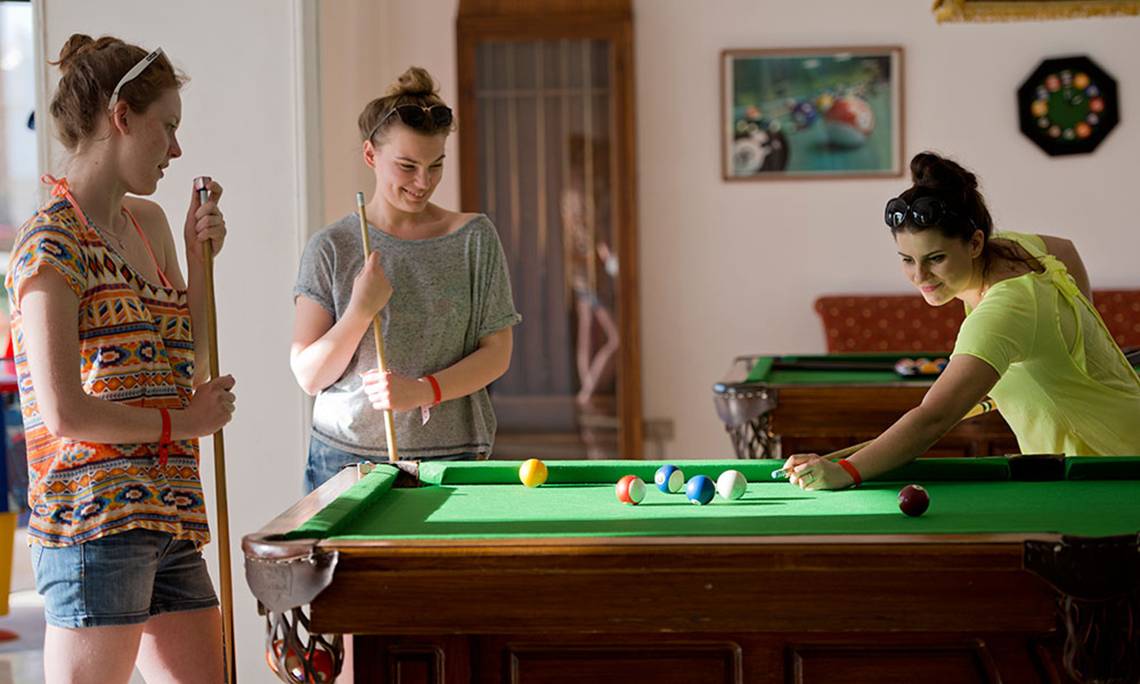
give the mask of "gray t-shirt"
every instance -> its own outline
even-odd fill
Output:
[[[404,241],[369,225],[371,249],[380,253],[383,268],[394,292],[381,314],[385,356],[390,371],[413,379],[445,369],[474,352],[481,338],[519,323],[521,318],[514,305],[505,257],[494,225],[485,215],[477,215],[456,231],[437,238]],[[378,366],[372,329],[370,325],[342,377],[317,395],[313,412],[313,431],[318,438],[332,446],[363,456],[388,458],[383,413],[371,407],[363,388],[362,374]],[[423,424],[420,409],[394,412],[398,452],[402,460],[476,452],[490,455],[497,424],[486,388],[468,396],[445,402],[431,410],[430,422]],[[338,321],[350,302],[353,283],[364,262],[358,216],[352,213],[322,230],[309,241],[301,260],[294,296],[302,295],[321,305]]]

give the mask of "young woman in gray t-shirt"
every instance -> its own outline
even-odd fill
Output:
[[[497,422],[485,387],[507,371],[512,353],[512,327],[522,320],[514,306],[504,255],[495,227],[485,215],[452,212],[429,202],[442,176],[445,140],[452,129],[452,111],[439,97],[430,74],[413,66],[383,96],[367,104],[359,118],[364,161],[373,172],[377,186],[366,207],[373,251],[365,260],[356,213],[348,215],[315,234],[304,251],[295,288],[295,319],[290,366],[301,387],[315,399],[306,484],[311,490],[345,466],[365,459],[388,460],[383,409],[392,410],[401,459],[472,459],[490,455]],[[372,319],[380,314],[388,373],[378,373]]]

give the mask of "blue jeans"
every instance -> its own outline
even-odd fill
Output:
[[[367,461],[375,462],[376,459],[352,453],[323,442],[316,435],[311,435],[309,452],[305,475],[305,491],[310,493],[345,467]],[[435,461],[463,461],[478,460],[481,455],[471,452],[423,458],[420,462]]]
[[[55,627],[74,628],[142,623],[160,613],[203,609],[217,606],[218,602],[202,555],[193,542],[173,539],[172,534],[144,529],[133,529],[82,543],[64,547],[45,547],[37,543],[32,543],[31,554],[37,592],[44,598],[46,622]]]

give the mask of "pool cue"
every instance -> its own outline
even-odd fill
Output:
[[[357,192],[356,197],[364,259],[366,263],[371,254],[370,241],[366,216],[364,192]],[[387,372],[387,366],[383,343],[380,313],[379,312],[373,317],[372,325],[379,371],[382,375]],[[385,424],[388,450],[389,454],[389,462],[396,462],[398,458],[397,444],[392,413],[391,409],[383,409],[383,415]]]
[[[214,449],[216,510],[217,514],[219,568],[221,595],[223,644],[227,684],[236,684],[237,680],[234,641],[234,622],[229,534],[228,505],[226,482],[225,453],[223,429],[219,429],[213,436]],[[217,322],[214,289],[212,241],[208,240],[202,244],[205,276],[205,290],[207,310],[207,333],[210,375],[212,381],[220,376],[217,331]],[[207,185],[211,179],[204,176],[195,179],[194,183],[201,204],[206,203],[210,197]]]
[[[960,419],[954,424],[956,425],[978,416],[993,411],[996,407],[996,403],[993,399],[987,398],[979,402],[973,407]],[[859,443],[827,454],[822,458],[833,461],[836,461],[851,455],[872,443],[875,439],[871,439]],[[786,476],[789,474],[782,468],[773,471],[771,477],[774,479],[781,476]]]

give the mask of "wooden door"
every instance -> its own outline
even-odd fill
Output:
[[[586,3],[461,1],[458,22],[460,170],[463,210],[486,212],[498,228],[507,257],[516,304],[524,319],[515,332],[515,349],[510,371],[490,389],[499,424],[497,456],[640,458],[642,454],[639,339],[637,332],[635,167],[633,130],[632,19],[628,1]]]

